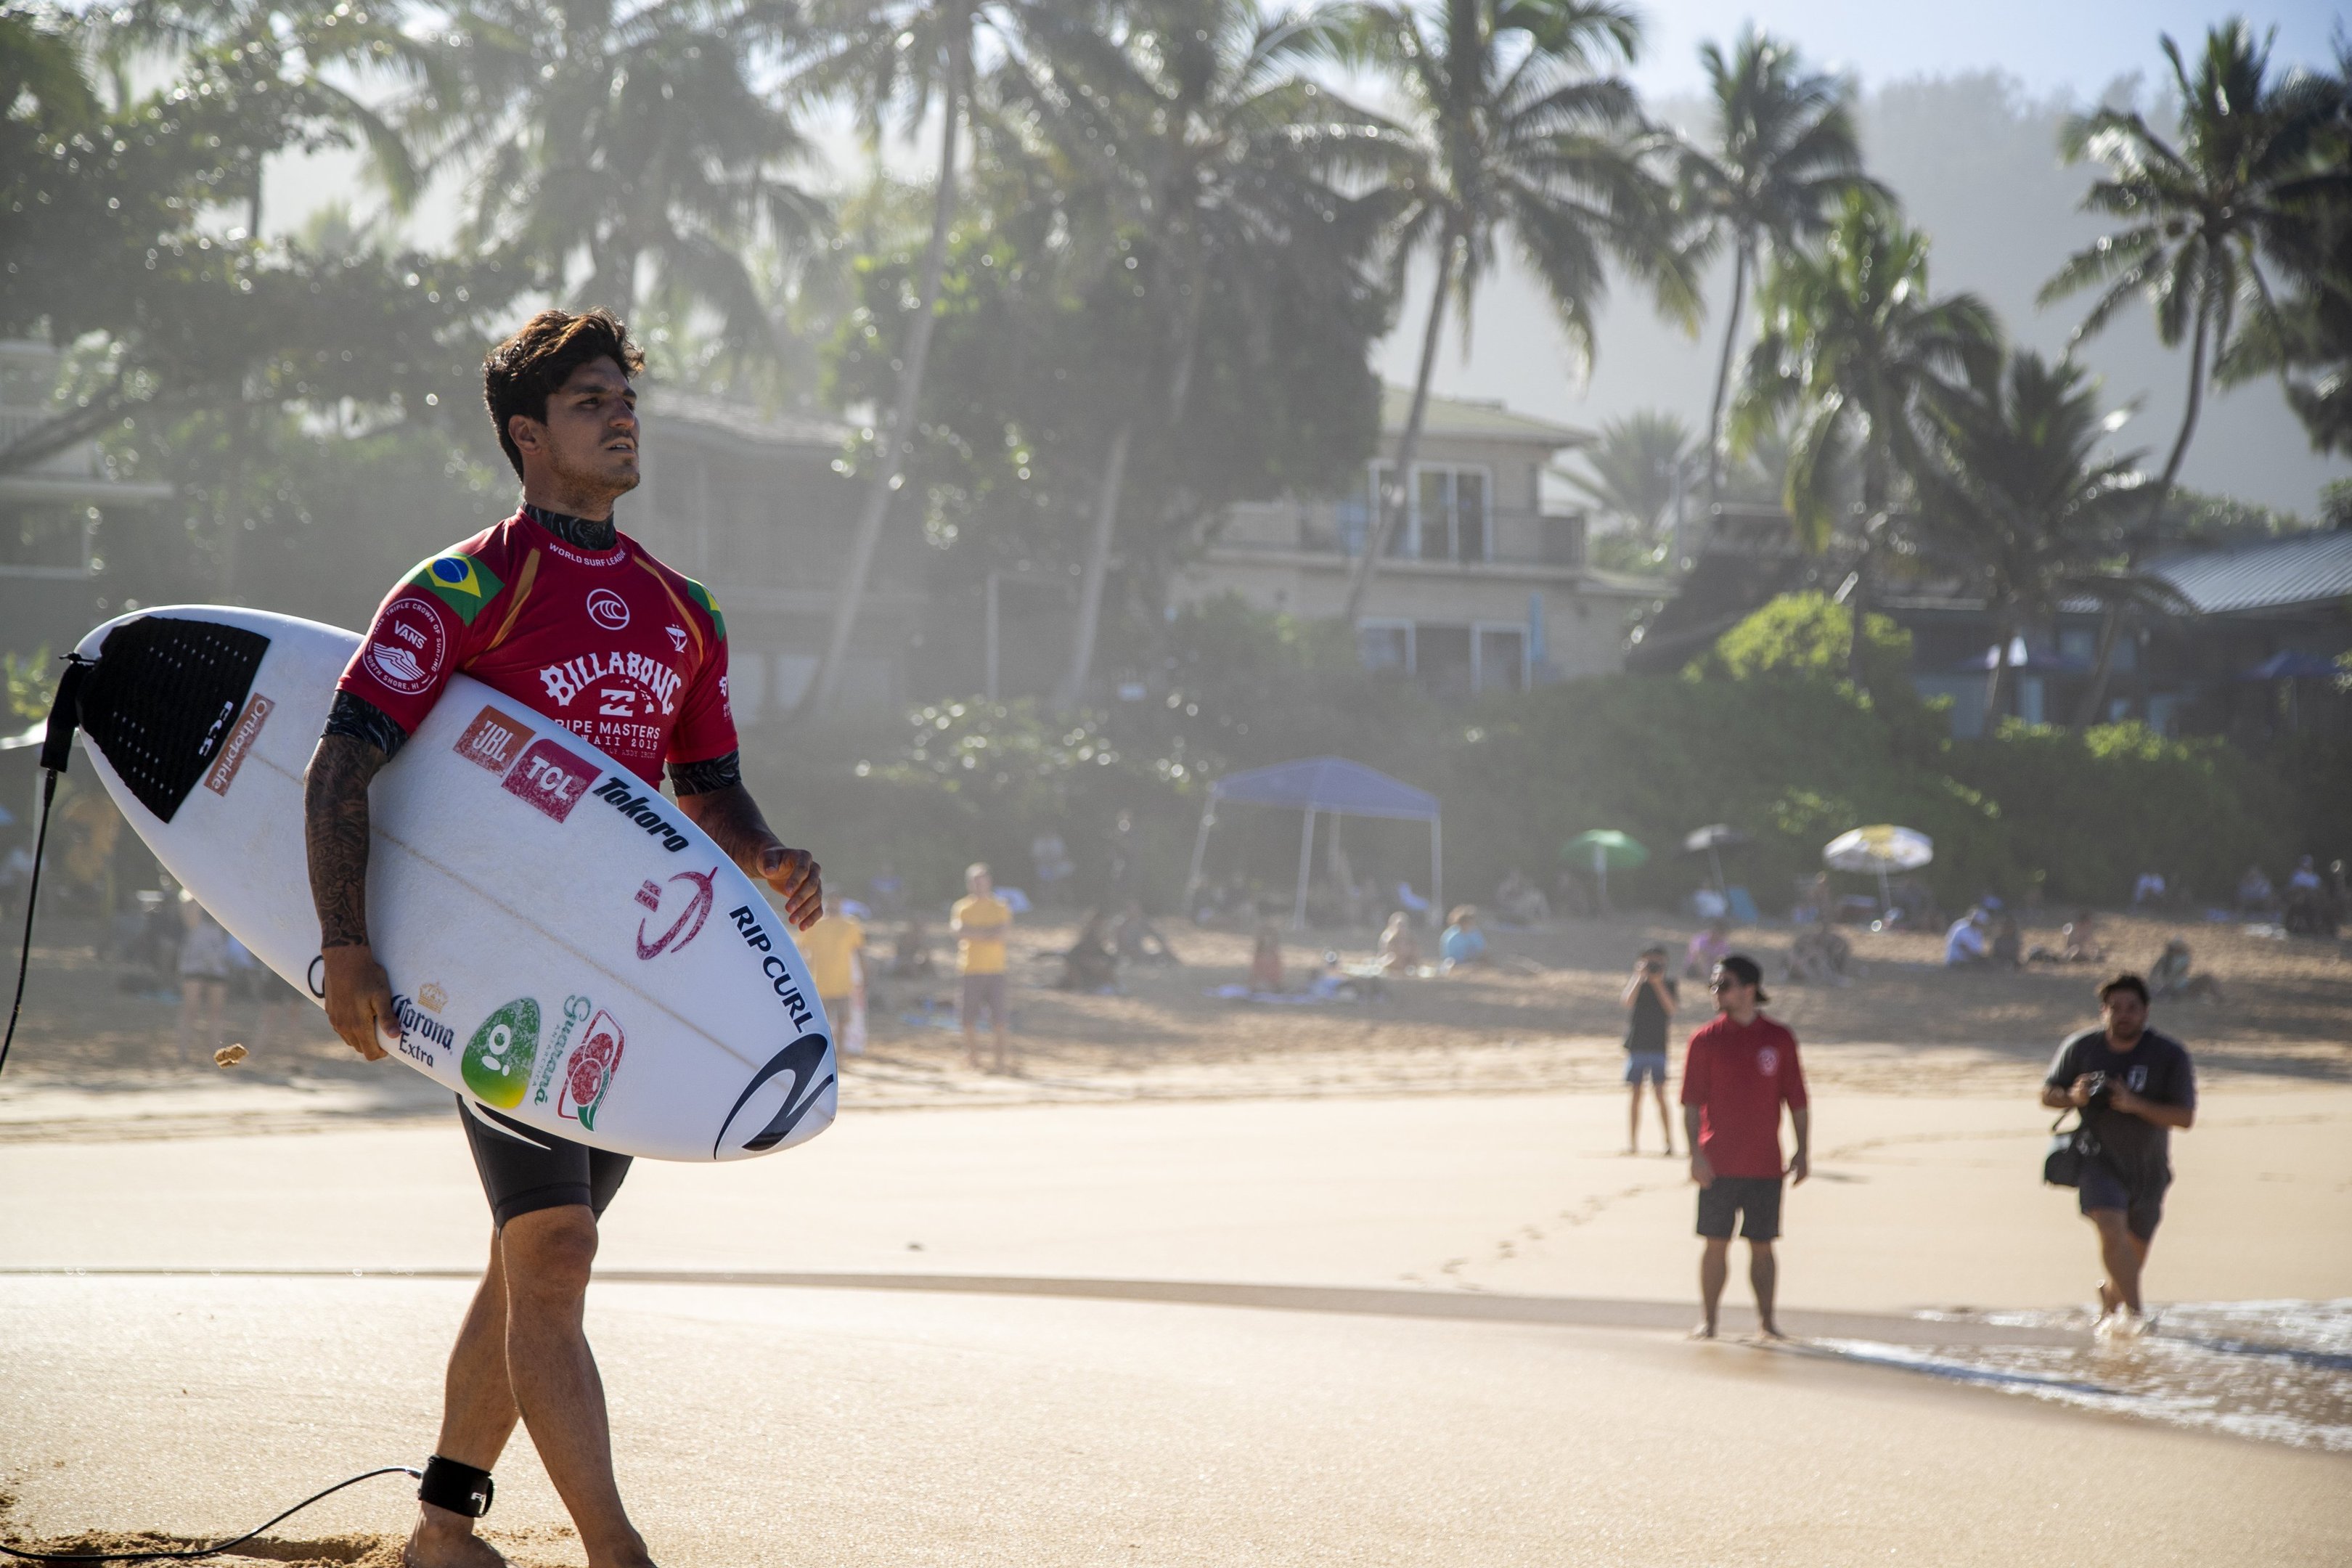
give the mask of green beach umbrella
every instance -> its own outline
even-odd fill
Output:
[[[1650,858],[1647,848],[1623,832],[1612,829],[1589,830],[1568,841],[1562,847],[1563,857],[1590,864],[1598,881],[1604,908],[1607,900],[1607,875],[1612,866],[1621,869],[1637,868]]]

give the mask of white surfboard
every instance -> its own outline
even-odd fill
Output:
[[[793,1147],[829,1125],[838,1100],[832,1031],[782,915],[676,805],[569,730],[461,674],[371,788],[370,936],[394,989],[401,1062],[528,1127],[618,1152],[672,1160],[728,1160]],[[253,610],[184,605],[144,611],[100,626],[76,651],[98,661],[79,692],[84,749],[109,794],[165,867],[239,940],[304,994],[320,999],[322,972],[303,839],[303,776],[357,637],[317,623]]]

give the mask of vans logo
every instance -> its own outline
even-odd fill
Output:
[[[224,797],[275,705],[266,695],[253,694],[227,737],[215,762],[204,779],[206,788]]]
[[[389,689],[404,697],[420,694],[430,687],[440,671],[446,654],[446,634],[439,615],[420,598],[395,602],[375,626],[362,659],[365,668]]]
[[[599,771],[591,763],[546,739],[532,743],[503,782],[504,788],[558,822],[564,822]]]
[[[492,706],[485,706],[466,728],[453,747],[457,754],[492,772],[502,774],[510,767],[530,731],[530,726]]]

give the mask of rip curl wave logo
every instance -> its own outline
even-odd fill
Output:
[[[682,949],[698,935],[715,903],[714,883],[719,868],[715,867],[708,873],[679,872],[667,879],[667,884],[657,887],[648,881],[646,887],[655,889],[650,907],[659,915],[670,885],[688,884],[687,900],[669,927],[649,942],[646,920],[641,919],[635,941],[637,957],[646,962],[674,949]],[[638,902],[646,902],[645,892],[641,888]]]
[[[739,1146],[744,1153],[763,1153],[782,1142],[807,1116],[825,1089],[836,1082],[835,1074],[826,1070],[816,1079],[831,1051],[827,1036],[812,1032],[800,1037],[778,1052],[753,1078],[730,1111],[713,1145],[713,1157],[717,1159],[737,1118],[757,1092],[781,1074],[792,1073],[791,1085],[776,1111],[761,1129]]]

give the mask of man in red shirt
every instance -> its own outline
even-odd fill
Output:
[[[367,1060],[380,1059],[399,1036],[387,976],[370,951],[365,916],[370,780],[395,755],[459,669],[594,743],[657,791],[666,764],[679,806],[739,864],[781,894],[793,927],[804,930],[819,913],[822,880],[812,857],[776,839],[743,784],[728,697],[725,620],[706,589],[659,563],[614,525],[614,503],[640,479],[633,374],[643,357],[610,313],[548,310],[493,351],[485,363],[485,400],[502,448],[523,483],[517,514],[424,562],[386,597],[344,676],[305,782],[310,875],[320,924],[326,1010],[338,1034]],[[496,1222],[488,1265],[448,1363],[444,1420],[404,1560],[409,1568],[498,1568],[502,1556],[472,1531],[490,1501],[490,1470],[520,1419],[578,1529],[591,1568],[652,1568],[614,1485],[602,1384],[581,1323],[600,1215],[621,1184],[630,1160],[532,1130],[459,1096],[459,1111]]]
[[[1704,1238],[1701,1281],[1705,1318],[1694,1337],[1715,1338],[1735,1219],[1750,1249],[1750,1275],[1762,1333],[1782,1338],[1773,1314],[1777,1268],[1772,1246],[1778,1235],[1783,1176],[1801,1184],[1809,1175],[1809,1103],[1793,1033],[1761,1014],[1760,970],[1751,959],[1733,952],[1714,967],[1710,986],[1719,1015],[1689,1039],[1681,1094],[1693,1178],[1699,1187],[1696,1232]],[[1794,1158],[1784,1169],[1779,1138],[1780,1106],[1787,1103],[1797,1141]]]

